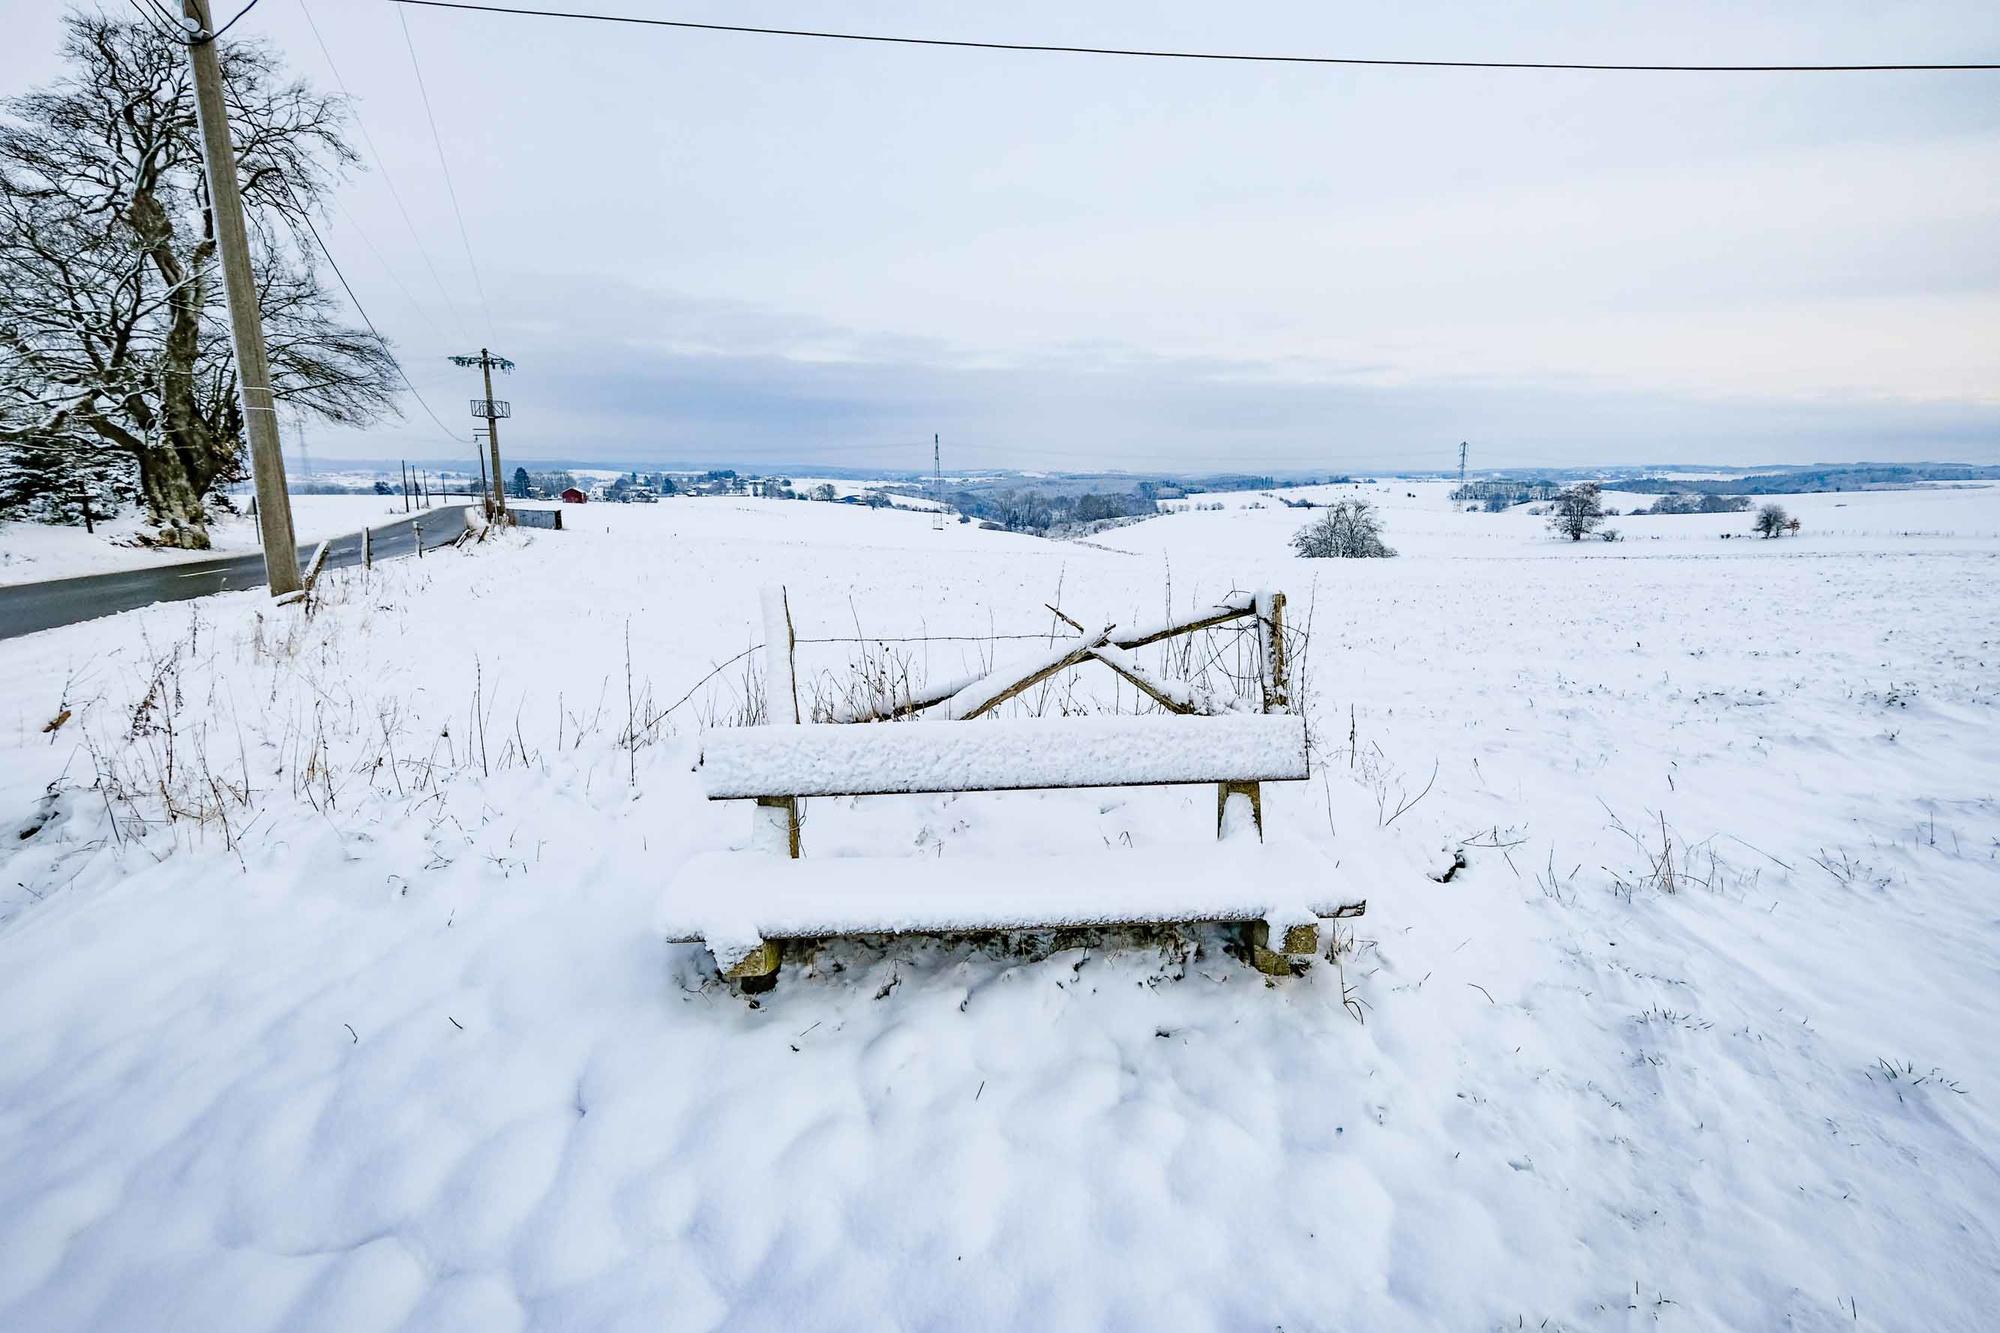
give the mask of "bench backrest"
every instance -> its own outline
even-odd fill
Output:
[[[1242,714],[1208,716],[1158,715],[745,727],[712,731],[705,736],[699,778],[709,799],[796,797],[1299,780],[1309,776],[1304,721],[1294,714]]]

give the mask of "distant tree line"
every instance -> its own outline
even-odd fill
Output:
[[[1015,531],[1045,533],[1053,528],[1119,518],[1151,515],[1158,512],[1158,500],[1135,491],[1128,493],[1087,493],[1079,495],[1048,494],[1032,488],[977,492],[962,489],[951,494],[948,501],[962,514]]]
[[[1524,478],[1520,479],[1485,479],[1468,482],[1463,488],[1454,488],[1449,497],[1455,502],[1480,505],[1486,512],[1501,513],[1518,504],[1545,501],[1554,497],[1561,488],[1560,483],[1546,478]]]
[[[1685,492],[1739,495],[1795,494],[1906,486],[1922,482],[2000,480],[2000,466],[1925,463],[1904,465],[1870,464],[1795,470],[1712,479],[1633,478],[1617,481],[1618,490],[1659,494]]]
[[[1190,481],[1188,488],[1208,492],[1218,492],[1274,489],[1278,484],[1276,478],[1269,475],[1221,474],[1215,476],[1203,477]]]
[[[1633,512],[1656,515],[1676,515],[1744,512],[1751,507],[1752,502],[1747,495],[1706,492],[1698,493],[1678,491],[1662,495],[1651,507]]]

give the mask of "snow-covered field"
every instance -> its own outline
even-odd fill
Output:
[[[1896,491],[1836,492],[1755,496],[1751,511],[1732,514],[1646,515],[1629,512],[1651,506],[1657,495],[1606,490],[1603,504],[1624,512],[1604,524],[1620,536],[1615,544],[1592,537],[1582,544],[1604,549],[1583,552],[1564,543],[1547,541],[1546,521],[1522,505],[1498,515],[1458,513],[1449,498],[1452,483],[1388,479],[1263,491],[1200,493],[1162,505],[1179,515],[1198,505],[1223,505],[1222,514],[1209,513],[1203,544],[1229,547],[1237,534],[1220,520],[1232,514],[1252,523],[1281,521],[1253,518],[1260,509],[1275,510],[1298,526],[1312,514],[1286,509],[1281,499],[1309,499],[1319,504],[1357,494],[1379,508],[1387,518],[1391,542],[1403,555],[1524,557],[1534,555],[1572,559],[1583,553],[1615,558],[1665,553],[1656,548],[1669,545],[1697,554],[1746,554],[1723,544],[1725,533],[1732,540],[1752,538],[1755,508],[1769,501],[1800,519],[1812,553],[1929,551],[1954,548],[1986,550],[2000,545],[2000,484],[1937,485]]]
[[[0,585],[39,581],[196,560],[260,549],[255,519],[241,515],[224,517],[210,525],[211,551],[175,551],[135,546],[132,540],[142,527],[139,515],[132,513],[98,525],[95,534],[74,527],[15,521],[0,522]],[[300,543],[348,534],[405,516],[401,497],[366,495],[295,495],[292,499],[295,532]]]
[[[23,1329],[1987,1329],[2000,1300],[2000,489],[1799,497],[1800,538],[1722,541],[1716,518],[1620,519],[1624,543],[1556,544],[1529,516],[1453,514],[1440,486],[1383,483],[1394,561],[1301,563],[1285,541],[1308,516],[1252,495],[1061,544],[857,507],[740,500],[589,509],[571,527],[329,577],[328,601],[309,623],[249,592],[156,608],[0,644],[0,1023],[0,1329]],[[1370,901],[1340,970],[1269,985],[1206,933],[1041,952],[910,940],[829,946],[752,1007],[651,927],[662,890],[687,856],[745,842],[747,813],[703,801],[689,768],[703,723],[731,720],[762,628],[756,589],[786,583],[800,635],[969,635],[909,650],[917,670],[952,674],[991,649],[982,635],[1047,630],[1047,600],[1095,624],[1274,585],[1305,623],[1315,778],[1266,790],[1269,836],[1329,851]],[[949,894],[957,858],[1205,841],[1215,805],[1208,790],[1144,789],[811,802],[806,853],[931,856]],[[807,644],[816,665],[837,668],[846,645]],[[1074,703],[1111,698],[1089,676]]]

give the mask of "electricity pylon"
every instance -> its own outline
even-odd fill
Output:
[[[941,450],[940,436],[934,433],[934,467],[933,496],[934,504],[932,530],[941,532],[945,527],[942,497]]]

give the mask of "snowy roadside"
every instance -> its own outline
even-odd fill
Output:
[[[1285,556],[1286,514],[1189,513],[1103,535],[1126,551],[1052,544],[858,507],[715,501],[622,511],[428,560],[331,574],[324,609],[303,626],[252,593],[158,608],[0,645],[0,807],[19,832],[0,857],[0,1327],[463,1328],[557,1327],[1430,1328],[1981,1328],[2000,1291],[2000,1086],[2000,820],[1992,584],[2000,549],[1708,560],[1416,559],[1313,567]],[[753,1008],[715,983],[702,950],[664,946],[648,928],[662,887],[685,856],[742,842],[748,818],[702,800],[688,771],[698,727],[741,705],[732,668],[625,749],[627,637],[638,720],[759,639],[758,586],[786,582],[806,633],[973,634],[964,656],[921,664],[938,677],[978,664],[982,632],[1047,626],[1044,600],[1109,619],[1159,613],[1169,579],[1175,607],[1241,587],[1282,586],[1311,624],[1315,779],[1270,791],[1272,837],[1312,842],[1379,877],[1344,966],[1269,987],[1207,932],[1057,951],[915,940],[831,945]],[[808,855],[889,854],[954,858],[1184,843],[1214,817],[1212,792],[1106,791],[813,802]]]
[[[94,535],[80,528],[14,521],[0,522],[0,586],[182,563],[259,550],[259,539],[254,519],[242,515],[224,517],[211,525],[212,549],[205,551],[179,551],[134,545],[141,524],[135,515],[98,524]],[[293,498],[295,530],[300,543],[314,542],[385,524],[404,517],[399,497],[301,495]]]

